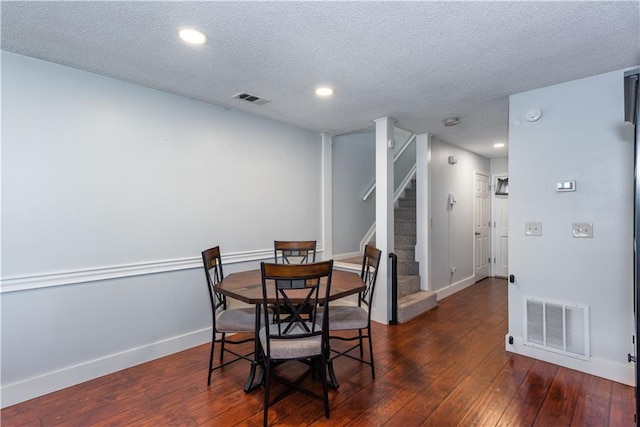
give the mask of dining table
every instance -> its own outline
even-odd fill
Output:
[[[263,378],[263,369],[259,373],[256,379],[258,368],[261,364],[260,355],[260,341],[258,335],[261,323],[260,314],[260,308],[263,301],[262,280],[261,269],[252,270],[234,273],[225,276],[216,286],[216,291],[230,298],[238,300],[248,304],[256,306],[255,337],[254,342],[254,357],[249,374],[243,390],[248,393],[261,385]],[[332,301],[362,292],[365,288],[365,284],[357,273],[333,268],[328,300]],[[267,295],[267,303],[272,304],[277,303],[273,290],[269,287]],[[330,371],[330,386],[337,388],[338,384],[334,373]],[[325,295],[324,287],[326,284],[321,282],[319,295]],[[319,298],[319,303],[324,303],[324,297]],[[331,363],[328,368],[332,370]]]

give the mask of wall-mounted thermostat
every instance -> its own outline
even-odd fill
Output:
[[[557,182],[556,191],[559,192],[571,192],[576,191],[576,181],[574,180],[570,180],[568,181],[559,181]]]

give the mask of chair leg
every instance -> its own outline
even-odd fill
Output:
[[[326,361],[324,356],[320,356],[318,361],[320,366],[319,365],[320,374],[323,390],[323,397],[325,413],[325,416],[328,420],[330,417],[329,401],[328,392],[328,384],[326,374],[327,370]]]
[[[336,376],[333,366],[333,360],[329,359],[326,362],[328,370],[329,376],[329,382],[331,385],[331,387],[336,389],[339,387],[339,383]]]
[[[208,375],[207,386],[210,386],[211,382],[211,378],[213,370],[213,369],[214,347],[216,335],[215,330],[213,332],[211,344],[210,349],[209,368]]]
[[[364,357],[363,346],[363,338],[362,329],[360,329],[358,330],[359,334],[359,342],[360,358],[362,358]]]
[[[372,376],[372,379],[375,379],[374,357],[373,353],[372,336],[370,328],[368,328],[367,331],[367,335],[369,343],[370,360]]]
[[[225,349],[225,342],[226,334],[223,332],[221,335],[221,342],[220,359],[220,364],[224,363],[223,362],[224,353]]]
[[[264,427],[267,427],[268,423],[268,411],[269,403],[270,385],[271,367],[269,362],[267,361],[264,366],[264,416],[263,423]]]

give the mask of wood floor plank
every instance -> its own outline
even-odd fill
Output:
[[[487,390],[486,390],[469,410],[460,425],[486,426],[492,426],[497,424],[511,401],[517,392],[523,380],[533,364],[533,359],[513,354],[507,361],[503,367],[502,371],[497,375]]]
[[[611,382],[611,401],[609,421],[609,425],[612,426],[635,426],[636,424],[634,419],[635,407],[634,389],[619,383]]]
[[[566,368],[560,367],[551,385],[538,415],[535,421],[534,426],[546,427],[552,425],[569,425],[575,411],[581,387],[586,375]]]
[[[438,308],[400,325],[373,324],[376,379],[372,379],[370,368],[356,361],[343,358],[334,362],[341,387],[329,393],[331,419],[325,419],[322,402],[297,392],[269,408],[270,425],[348,426],[353,427],[378,426],[456,425],[465,426],[551,426],[560,425],[617,427],[634,426],[634,388],[504,351],[504,337],[507,332],[507,282],[502,279],[486,279],[439,302]],[[263,418],[263,390],[259,388],[247,394],[242,390],[250,365],[243,360],[214,371],[210,388],[206,384],[209,349],[208,343],[3,409],[0,413],[2,426],[173,426],[261,426]],[[239,347],[250,352],[251,343]]]
[[[581,426],[595,426],[591,420],[606,419],[610,413],[611,399],[611,392],[612,386],[611,382],[604,379],[589,375],[584,378],[581,389],[578,395],[576,405],[571,422],[571,425],[576,427]]]
[[[526,375],[517,392],[505,410],[497,425],[502,427],[517,426],[528,426],[533,425],[551,384],[558,370],[558,366],[540,361],[535,361]]]

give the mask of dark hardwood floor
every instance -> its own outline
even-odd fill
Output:
[[[325,419],[322,402],[298,393],[292,394],[269,409],[269,418],[272,425],[427,426],[634,426],[634,399],[631,387],[507,352],[504,348],[504,337],[507,331],[507,282],[499,279],[487,279],[442,301],[440,307],[404,324],[395,326],[374,325],[374,341],[376,360],[376,379],[372,381],[369,367],[344,358],[336,362],[336,372],[341,382],[340,389],[330,391],[331,419]],[[1,413],[2,426],[129,426],[262,425],[263,390],[258,389],[247,395],[242,390],[249,366],[244,360],[214,372],[211,388],[206,387],[208,345],[203,345],[6,408]]]

